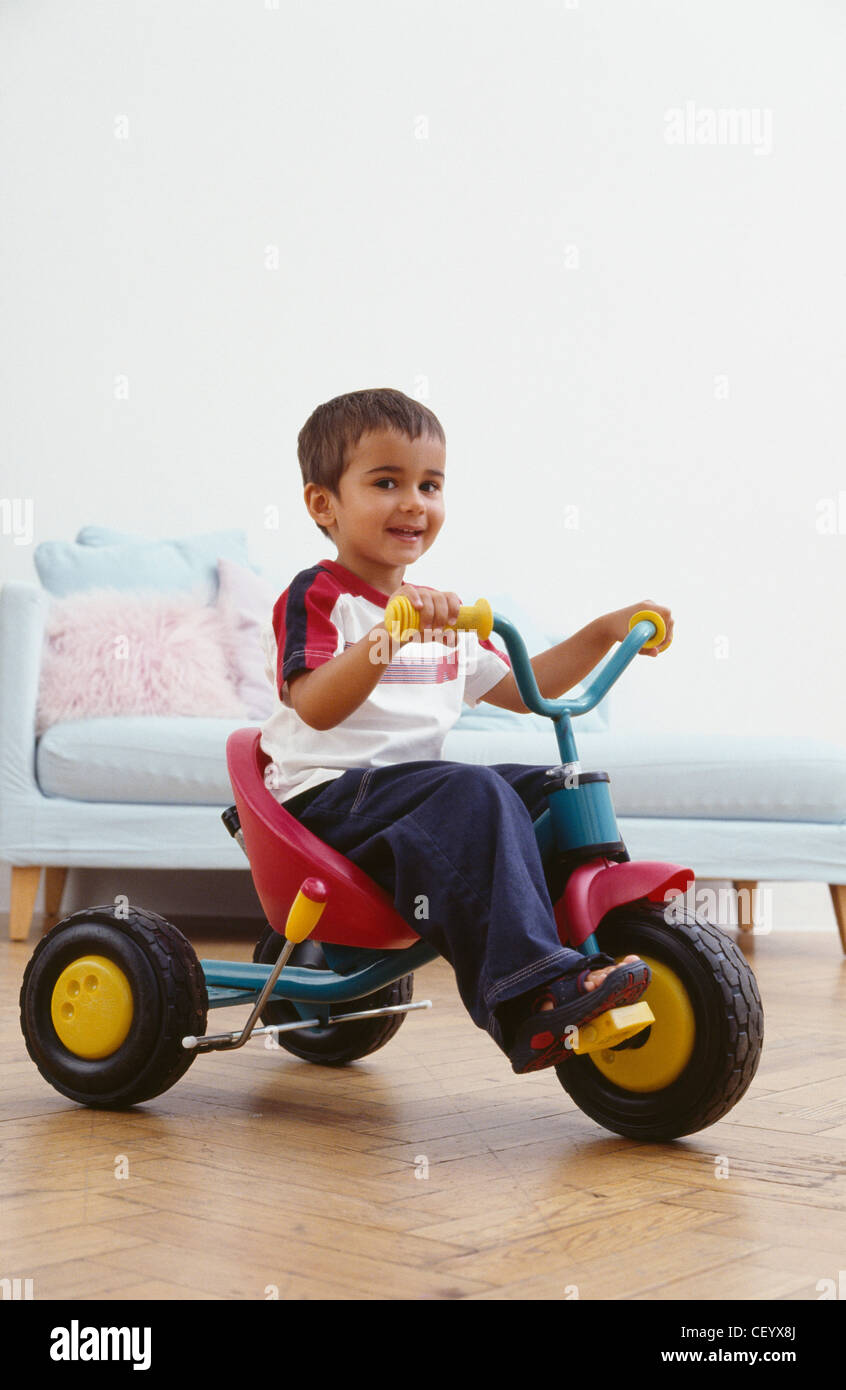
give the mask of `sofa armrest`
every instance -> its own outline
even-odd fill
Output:
[[[35,723],[45,626],[50,603],[50,596],[37,585],[19,581],[8,581],[0,590],[0,857],[5,857],[5,846],[21,842],[21,823],[42,799],[35,775]]]

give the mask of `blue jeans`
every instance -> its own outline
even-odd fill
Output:
[[[510,763],[487,766],[436,760],[422,760],[375,768],[354,768],[286,803],[286,808],[315,835],[351,860],[390,894],[399,915],[453,965],[460,997],[475,1023],[504,1048],[495,1008],[584,962],[584,955],[561,945],[533,823],[547,805],[542,788],[546,767]]]

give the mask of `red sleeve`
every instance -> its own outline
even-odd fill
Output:
[[[281,697],[283,683],[296,671],[314,669],[334,657],[344,647],[341,635],[331,618],[339,593],[337,581],[324,570],[315,567],[299,574],[277,602],[273,611],[272,623],[277,649],[277,688]]]

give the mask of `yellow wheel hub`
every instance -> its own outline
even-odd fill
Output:
[[[691,1057],[695,1039],[695,1018],[691,1001],[678,976],[664,963],[644,954],[639,957],[650,967],[652,976],[649,986],[642,997],[650,1006],[655,1017],[647,1040],[642,1046],[616,1051],[609,1049],[589,1054],[592,1062],[607,1079],[623,1089],[641,1093],[658,1091],[668,1086],[680,1076]]]
[[[102,956],[92,955],[79,958],[64,969],[56,981],[51,1000],[51,1015],[54,1028],[61,1042],[73,1054],[88,1060],[98,1060],[110,1056],[122,1045],[130,1030],[134,1011],[132,991],[126,975],[114,962]]]

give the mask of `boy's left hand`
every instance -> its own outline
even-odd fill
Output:
[[[666,626],[666,637],[660,646],[640,650],[639,655],[654,657],[667,648],[672,640],[674,623],[670,609],[661,605],[650,599],[646,599],[637,603],[608,614],[603,619],[610,640],[623,642],[628,634],[630,620],[633,615],[644,609],[652,610],[662,617]]]

